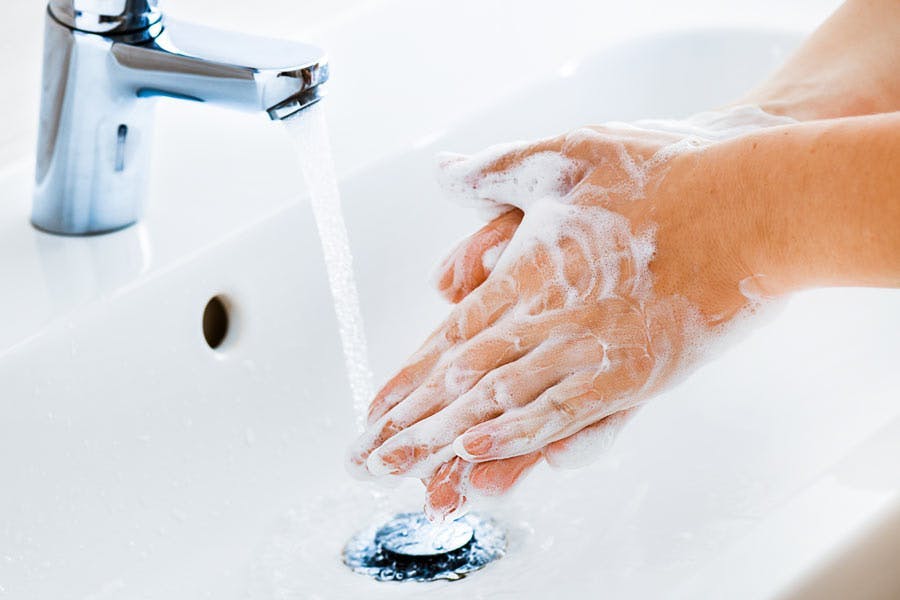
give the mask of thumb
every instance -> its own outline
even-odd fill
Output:
[[[563,198],[585,175],[589,167],[582,161],[568,156],[565,151],[567,141],[564,135],[533,142],[516,142],[492,146],[471,156],[443,154],[438,157],[436,177],[440,186],[449,199],[460,204],[480,209],[491,219],[506,211],[511,206],[524,210],[536,200],[551,197]]]
[[[434,276],[434,283],[439,292],[452,303],[458,303],[486,280],[494,268],[518,227],[524,215],[519,209],[512,209],[495,218],[477,232],[460,242],[439,265]]]

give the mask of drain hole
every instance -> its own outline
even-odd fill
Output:
[[[220,347],[228,334],[229,328],[229,318],[228,301],[223,297],[217,295],[210,299],[204,310],[202,322],[203,335],[208,345],[213,349]]]
[[[353,571],[381,581],[417,581],[458,580],[503,556],[507,547],[504,531],[491,519],[470,513],[450,523],[430,524],[423,513],[403,513],[397,515],[382,526],[371,528],[356,535],[346,545],[343,552],[343,562]]]

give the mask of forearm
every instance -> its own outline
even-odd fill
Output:
[[[709,149],[707,159],[718,165],[720,177],[731,184],[747,214],[747,240],[741,240],[741,258],[750,274],[766,275],[760,282],[770,293],[779,294],[819,286],[900,286],[900,113],[811,122],[764,131]]]
[[[739,102],[759,105],[768,112],[806,120],[875,114],[900,110],[900,43],[900,3],[895,0],[848,0],[799,48],[783,67]]]

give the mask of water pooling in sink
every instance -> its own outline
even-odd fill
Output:
[[[324,108],[318,103],[285,122],[296,149],[301,172],[306,185],[318,230],[336,314],[351,392],[357,428],[361,433],[364,426],[368,403],[374,394],[372,371],[369,366],[364,328],[357,289],[353,273],[352,256],[340,202],[340,197],[328,135]],[[507,543],[503,531],[490,519],[469,515],[449,523],[429,524],[423,513],[402,513],[353,537],[342,552],[344,563],[356,572],[368,575],[380,581],[416,580],[426,581],[459,579],[503,555]],[[459,539],[462,528],[468,530],[468,536],[459,544],[445,547],[438,544],[425,553],[405,543],[395,548],[391,545],[398,540],[426,542]],[[373,492],[371,502],[384,506],[386,499],[384,493]]]

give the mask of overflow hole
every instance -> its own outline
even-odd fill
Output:
[[[206,305],[203,313],[202,324],[203,335],[210,348],[215,349],[221,346],[228,334],[229,328],[229,302],[223,297],[218,295],[211,298]]]
[[[128,131],[128,127],[124,124],[119,124],[117,131],[117,139],[115,161],[115,171],[119,172],[123,171],[125,167],[124,163],[125,155],[125,144]]]

